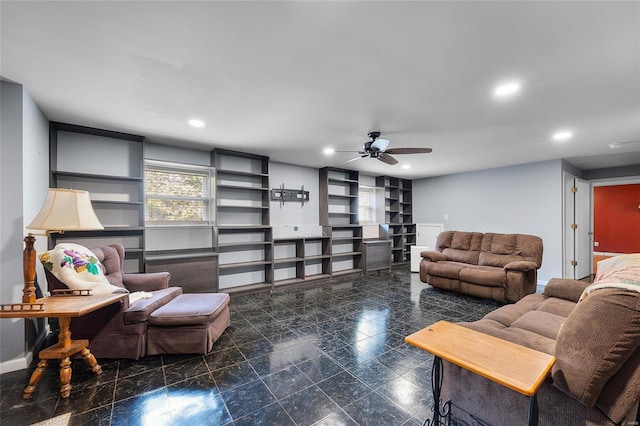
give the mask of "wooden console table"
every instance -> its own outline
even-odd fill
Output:
[[[61,388],[60,393],[62,398],[68,397],[71,390],[70,380],[72,371],[70,357],[80,352],[86,363],[96,375],[102,374],[102,369],[88,349],[88,340],[71,340],[70,324],[73,317],[79,317],[116,302],[128,295],[124,293],[117,294],[88,296],[53,296],[37,299],[35,303],[44,305],[44,310],[24,311],[0,311],[0,318],[58,318],[60,328],[58,343],[39,352],[39,362],[30,379],[28,385],[23,392],[23,399],[29,399],[39,383],[48,364],[48,360],[55,359],[60,360],[60,376]]]
[[[441,412],[440,405],[440,396],[442,381],[442,358],[472,372],[529,397],[528,425],[537,425],[538,420],[537,391],[555,362],[554,356],[541,352],[446,321],[440,321],[406,337],[405,342],[435,355],[432,374],[432,384],[434,396],[434,408],[433,425],[440,425],[440,417],[449,417],[450,401],[446,401]]]

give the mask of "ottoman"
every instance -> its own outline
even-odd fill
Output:
[[[147,341],[147,355],[168,354],[205,354],[211,351],[214,343],[230,324],[229,295],[224,293],[201,293],[197,294],[181,294],[165,305],[151,313],[148,320]]]

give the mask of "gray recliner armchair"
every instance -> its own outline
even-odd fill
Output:
[[[139,300],[130,306],[128,298],[124,298],[119,302],[105,307],[76,319],[71,322],[71,332],[74,339],[89,339],[91,351],[97,358],[122,358],[137,359],[146,355],[148,320],[152,312],[165,305],[182,293],[181,287],[169,287],[170,273],[164,272],[141,274],[129,274],[123,272],[125,248],[119,243],[90,249],[103,265],[105,275],[110,284],[122,288],[123,292],[145,291],[152,294],[151,298]],[[45,269],[49,291],[57,289],[67,289],[66,285],[58,280],[52,273]]]

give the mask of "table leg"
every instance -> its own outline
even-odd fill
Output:
[[[442,359],[436,355],[434,358],[432,370],[432,387],[434,402],[433,418],[430,422],[429,418],[425,421],[424,426],[440,426],[442,421],[446,421],[445,425],[449,423],[448,419],[450,412],[450,401],[448,401],[443,404],[441,410],[440,400],[443,376],[442,366]]]
[[[86,364],[91,368],[92,372],[96,375],[100,375],[102,372],[101,366],[97,363],[97,361],[94,355],[92,354],[88,348],[84,348],[81,352],[81,354]]]
[[[69,396],[71,388],[70,382],[71,380],[72,371],[70,366],[71,362],[69,356],[60,361],[60,381],[61,385],[60,392],[62,398],[66,398]]]
[[[537,394],[535,394],[529,397],[529,408],[527,425],[530,426],[537,426],[538,424],[538,411]]]
[[[47,360],[40,360],[30,378],[28,385],[23,392],[23,399],[30,399],[32,394],[35,390],[39,382],[40,382],[48,364]]]

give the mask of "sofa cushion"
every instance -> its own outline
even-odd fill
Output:
[[[474,232],[446,231],[439,234],[436,244],[436,249],[446,255],[449,260],[471,264],[477,264],[481,246],[483,235],[482,233]]]
[[[467,266],[461,263],[453,262],[446,262],[431,262],[426,265],[427,274],[434,275],[440,277],[454,279],[458,279],[461,270]]]
[[[151,313],[175,298],[182,293],[182,287],[170,287],[165,289],[150,292],[153,297],[146,299],[142,299],[132,304],[124,313],[124,318],[125,324],[129,324],[147,321]]]
[[[524,234],[509,234],[485,233],[482,241],[478,264],[490,266],[502,267],[511,262],[524,261],[530,261],[535,263],[537,268],[541,267],[542,257],[542,240],[536,236]]]
[[[578,281],[571,279],[567,279],[551,278],[545,286],[543,294],[549,297],[559,298],[574,302],[578,302],[579,299],[584,290],[590,283]]]
[[[561,327],[566,319],[565,317],[551,313],[538,310],[534,310],[526,313],[519,317],[511,326],[529,331],[546,337],[553,340],[556,340]]]
[[[640,346],[640,295],[636,292],[608,288],[595,291],[577,305],[565,322],[558,336],[555,355],[557,360],[552,370],[552,377],[557,387],[590,407],[594,405],[603,388]],[[589,351],[585,350],[585,341],[588,337]]]
[[[492,287],[504,287],[506,274],[503,269],[493,267],[469,265],[468,267],[462,269],[459,274],[460,280],[469,283]]]
[[[478,264],[478,260],[480,253],[479,251],[470,251],[450,248],[446,248],[441,252],[446,255],[448,259],[452,261],[464,263],[474,265]]]

